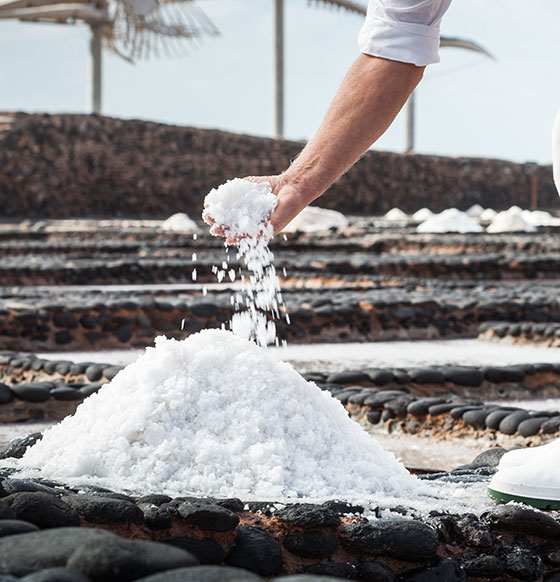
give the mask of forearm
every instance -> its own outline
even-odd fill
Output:
[[[361,54],[349,69],[319,129],[292,165],[281,175],[282,183],[291,185],[299,194],[301,203],[306,205],[319,196],[367,150],[386,130],[398,113],[417,84],[421,80],[424,68],[409,64]]]

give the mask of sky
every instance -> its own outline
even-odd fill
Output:
[[[416,152],[428,154],[484,157],[544,163],[551,162],[551,127],[560,103],[560,2],[556,0],[454,0],[442,23],[442,35],[470,39],[484,46],[496,59],[455,48],[442,48],[440,63],[429,67],[417,92]],[[207,38],[195,46],[187,44],[184,56],[140,61],[132,65],[107,51],[103,55],[103,113],[111,116],[143,119],[265,136],[273,135],[272,81],[272,0],[197,0],[220,31],[219,38]],[[87,112],[89,34],[87,26],[78,24],[70,26],[0,21],[0,111]],[[349,65],[358,54],[357,36],[363,17],[301,0],[285,0],[286,87],[285,136],[294,140],[308,140],[316,130]],[[404,126],[400,115],[373,148],[401,152],[404,146]]]

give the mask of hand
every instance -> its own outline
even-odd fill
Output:
[[[253,176],[245,177],[246,180],[257,183],[267,182],[271,185],[272,191],[278,198],[278,203],[270,218],[270,222],[273,228],[274,235],[278,234],[288,223],[304,209],[311,200],[307,201],[296,187],[289,183],[284,174],[273,176]]]
[[[278,198],[278,203],[275,209],[271,215],[269,221],[272,226],[274,235],[278,234],[307,204],[297,189],[289,184],[283,175],[275,176],[253,176],[245,177],[244,179],[251,182],[258,183],[267,182],[271,185],[272,191]],[[222,225],[216,224],[213,218],[205,212],[203,216],[205,222],[211,225],[210,234],[225,237],[227,244],[236,244],[242,237],[232,237],[227,234]]]

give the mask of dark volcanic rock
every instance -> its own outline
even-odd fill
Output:
[[[444,372],[445,380],[460,385],[472,387],[479,387],[482,383],[484,379],[484,375],[482,371],[476,368],[450,366],[445,368]]]
[[[528,581],[535,581],[540,579],[543,571],[543,566],[542,561],[538,554],[532,549],[516,547],[506,553],[504,560],[505,572],[520,580]]]
[[[513,435],[517,430],[520,423],[530,417],[529,412],[522,410],[518,410],[520,411],[513,412],[509,415],[503,418],[499,425],[499,431],[505,434]]]
[[[484,520],[493,528],[508,531],[514,531],[543,538],[552,539],[560,539],[560,522],[556,521],[552,516],[544,512],[534,509],[517,505],[500,505],[483,515]]]
[[[97,382],[102,378],[103,374],[103,366],[96,364],[92,364],[86,368],[85,372],[86,376],[90,382]]]
[[[10,387],[18,399],[30,402],[44,402],[50,399],[50,384],[44,383],[22,383]]]
[[[39,528],[35,525],[25,521],[18,520],[4,519],[0,519],[0,537],[2,537],[31,532],[38,531]]]
[[[291,504],[275,512],[274,516],[283,521],[287,522],[296,526],[314,528],[330,527],[337,528],[340,524],[340,519],[335,511],[325,506],[310,504]]]
[[[512,410],[497,409],[486,416],[485,423],[486,427],[493,430],[497,430],[502,420],[513,412]]]
[[[22,492],[43,492],[52,495],[56,495],[55,489],[34,481],[19,479],[11,479],[7,478],[2,483],[2,488],[7,495]]]
[[[425,367],[427,368],[416,368],[412,369],[408,372],[412,381],[416,383],[424,384],[428,383],[433,384],[441,384],[445,382],[445,378],[443,373],[439,369],[433,368]]]
[[[286,535],[284,539],[284,545],[288,551],[299,556],[310,558],[327,558],[331,556],[338,547],[337,537],[334,533],[308,530],[301,532]]]
[[[357,571],[359,579],[365,582],[393,582],[395,579],[395,575],[392,570],[380,562],[373,560],[366,560],[359,563],[357,567]]]
[[[457,470],[474,470],[483,467],[497,467],[502,457],[507,451],[506,449],[498,448],[492,448],[484,451],[475,457],[471,463],[457,468]]]
[[[524,437],[528,437],[536,435],[540,430],[542,426],[548,419],[548,417],[536,417],[532,418],[529,418],[520,422],[517,428],[517,432]]]
[[[23,578],[21,582],[91,582],[90,578],[78,572],[74,572],[65,568],[56,567],[58,568],[49,568],[38,571]]]
[[[407,412],[413,416],[420,417],[428,415],[429,408],[435,405],[444,403],[446,401],[442,398],[436,397],[431,397],[427,398],[422,398],[410,403],[407,408]]]
[[[140,509],[143,511],[145,524],[150,528],[155,530],[168,529],[173,527],[173,519],[168,509],[164,507],[159,507],[155,505],[145,504],[139,504]]]
[[[381,519],[375,522],[367,524],[353,524],[345,526],[341,530],[348,538],[351,546],[358,550],[367,554],[378,555],[384,553],[396,559],[409,562],[421,562],[431,560],[436,556],[438,545],[438,537],[436,531],[430,526],[421,522],[402,519]]]
[[[69,557],[78,547],[95,545],[103,539],[115,540],[120,538],[104,530],[87,528],[72,528],[59,528],[42,531],[16,535],[0,538],[0,574],[10,574],[20,577],[45,568],[65,566]]]
[[[30,522],[38,526],[43,529],[50,528],[57,528],[71,526],[78,526],[80,523],[79,515],[76,511],[64,502],[53,495],[41,492],[19,492],[5,497],[2,501],[11,507],[15,512],[17,519]]]
[[[14,397],[14,395],[12,391],[6,384],[0,383],[0,405],[2,404],[6,404],[12,401]]]
[[[178,515],[184,519],[188,524],[197,526],[205,530],[212,531],[223,532],[232,530],[236,528],[239,522],[239,518],[237,514],[229,510],[214,504],[199,502],[185,502],[178,505],[177,510]]]
[[[415,573],[405,575],[401,577],[402,582],[466,582],[467,576],[459,564],[455,561],[449,558],[445,558],[437,565]]]
[[[22,437],[14,439],[7,444],[0,452],[0,459],[7,459],[11,458],[16,459],[21,459],[28,448],[33,446],[36,442],[41,440],[44,436],[39,432],[35,432]]]
[[[354,565],[346,562],[328,562],[324,563],[319,563],[306,565],[302,567],[301,572],[323,577],[323,576],[331,578],[334,577],[345,580],[357,580],[357,570]]]
[[[143,523],[144,518],[142,510],[135,504],[128,501],[106,497],[83,495],[64,496],[63,501],[73,508],[86,520],[91,523],[105,524],[130,523],[140,524]]]
[[[181,568],[157,574],[137,580],[136,582],[260,582],[264,580],[261,577],[249,571],[240,568],[232,567],[206,566],[197,566],[189,568]]]
[[[97,581],[110,582],[126,582],[134,580],[140,577],[172,569],[198,565],[198,560],[191,554],[181,549],[163,543],[123,539],[114,535],[114,539],[98,539],[95,544],[84,544],[74,550],[68,559],[67,564],[68,568],[82,573]]]
[[[16,516],[15,511],[8,505],[4,503],[0,499],[0,520],[15,520]],[[0,497],[2,494],[2,490],[0,485]]]
[[[185,550],[194,555],[202,565],[219,565],[223,563],[225,555],[222,546],[215,540],[211,538],[198,538],[190,536],[182,536],[184,535],[161,540],[162,542]]]
[[[501,559],[493,555],[482,555],[466,560],[463,564],[463,568],[468,576],[478,578],[488,578],[492,579],[501,578],[504,572],[504,565]]]
[[[226,558],[226,563],[230,565],[247,569],[263,576],[270,576],[279,574],[282,570],[283,566],[283,557],[282,550],[279,544],[268,532],[256,527],[242,525],[237,528],[234,543],[229,552]]]

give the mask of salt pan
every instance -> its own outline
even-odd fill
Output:
[[[20,468],[38,468],[39,476],[76,484],[92,484],[141,494],[155,492],[178,496],[186,495],[235,496],[245,499],[322,498],[355,498],[375,495],[414,496],[423,487],[397,460],[350,419],[340,402],[301,377],[290,365],[276,360],[267,352],[227,331],[205,330],[182,341],[157,337],[155,348],[148,348],[136,361],[125,368],[107,385],[82,403],[75,414],[49,430],[17,463]]]

